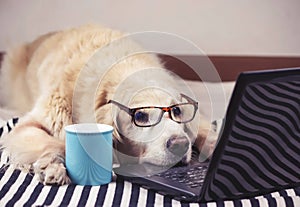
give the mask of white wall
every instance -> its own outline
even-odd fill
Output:
[[[4,50],[19,42],[31,40],[38,35],[50,31],[87,23],[100,23],[104,25],[129,32],[137,32],[151,30],[174,33],[190,40],[208,54],[235,55],[284,55],[300,56],[300,0],[221,0],[217,1],[197,0],[184,1],[180,0],[145,1],[137,0],[118,1],[114,0],[46,0],[42,1],[34,0],[0,0],[0,50]],[[195,53],[191,51],[185,51],[162,40],[161,44],[165,44],[170,53]]]

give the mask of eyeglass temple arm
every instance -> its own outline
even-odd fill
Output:
[[[181,93],[180,95],[184,98],[188,100],[190,102],[195,103],[199,103],[186,95]]]
[[[111,103],[116,105],[121,109],[125,111],[130,114],[131,114],[131,112],[130,108],[129,108],[126,106],[122,104],[120,104],[120,103],[113,100],[110,100],[106,103],[110,104]]]

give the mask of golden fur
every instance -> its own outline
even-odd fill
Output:
[[[189,137],[190,146],[196,140],[195,144],[204,154],[208,155],[212,152],[215,141],[215,136],[208,137],[210,125],[202,121],[183,125],[174,122],[167,117],[164,117],[164,127],[160,129],[144,129],[133,126],[127,114],[106,102],[112,98],[131,107],[156,105],[167,106],[181,101],[178,95],[180,89],[176,88],[178,79],[166,70],[155,55],[142,52],[142,48],[132,41],[123,33],[98,26],[90,25],[44,35],[31,43],[25,44],[9,52],[5,58],[1,72],[1,104],[24,113],[18,125],[1,142],[2,148],[9,153],[11,163],[22,169],[26,168],[32,170],[39,175],[41,181],[46,184],[64,184],[70,182],[64,166],[64,141],[65,137],[64,126],[74,123],[96,122],[114,125],[114,144],[117,152],[135,158],[139,162],[149,162],[160,165],[170,164],[175,157],[171,156],[165,149],[166,140],[172,136]],[[142,144],[138,144],[139,139],[152,133],[158,136]],[[185,162],[190,161],[190,155],[186,155]]]

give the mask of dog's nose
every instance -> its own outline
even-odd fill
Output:
[[[188,141],[187,137],[179,137],[173,136],[167,141],[166,146],[169,151],[174,154],[179,156],[183,156],[188,150],[189,146],[189,139]]]

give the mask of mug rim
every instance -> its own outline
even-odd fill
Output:
[[[64,127],[65,131],[68,133],[85,134],[98,134],[109,133],[113,131],[113,126],[105,124],[93,123],[80,123],[76,124],[71,124]]]

